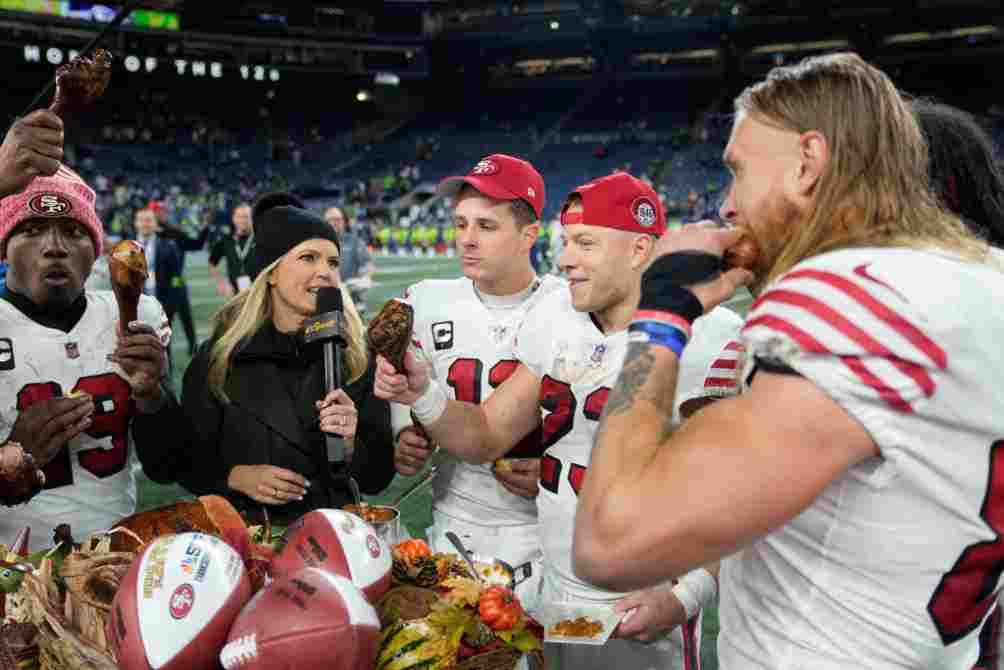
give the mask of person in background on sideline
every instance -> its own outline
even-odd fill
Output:
[[[358,229],[358,224],[348,220],[342,208],[332,206],[325,211],[324,218],[336,231],[340,239],[342,252],[339,270],[341,281],[346,285],[361,316],[366,316],[366,297],[368,289],[372,284],[372,278],[376,268],[364,237]]]

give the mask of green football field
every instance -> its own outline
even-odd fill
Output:
[[[456,260],[444,258],[377,257],[376,286],[368,293],[369,314],[375,314],[388,298],[400,296],[407,286],[422,279],[454,277],[458,275]],[[215,286],[208,273],[206,253],[192,253],[187,255],[186,274],[199,341],[209,337],[211,329],[211,317],[224,301],[216,292]],[[409,498],[403,505],[401,518],[414,536],[424,536],[424,531],[431,523],[431,497],[427,490]],[[139,509],[153,508],[190,496],[178,486],[162,486],[145,479],[141,474],[139,485]],[[715,644],[718,628],[717,608],[709,608],[705,615],[702,660],[704,667],[713,670],[717,669]],[[175,392],[180,391],[183,372],[188,363],[187,346],[180,322],[175,320],[172,347]],[[370,498],[373,502],[389,501],[413,479],[398,476],[383,494]],[[734,301],[730,306],[743,315],[749,303],[748,296]]]

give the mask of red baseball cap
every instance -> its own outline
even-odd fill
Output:
[[[573,190],[569,196],[578,195],[582,200],[582,212],[567,213],[568,201],[562,209],[561,225],[582,224],[606,227],[637,233],[661,236],[666,230],[665,214],[657,194],[648,184],[624,172],[618,172],[592,181]]]
[[[522,199],[532,207],[538,219],[540,219],[545,201],[545,190],[543,178],[529,162],[506,154],[493,154],[480,160],[466,176],[454,176],[443,179],[437,187],[437,193],[448,196],[455,196],[462,188],[464,184],[468,184],[484,195],[501,200],[511,200]]]

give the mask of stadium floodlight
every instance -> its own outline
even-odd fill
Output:
[[[360,102],[367,102],[370,98],[370,93],[365,90],[360,90],[356,95],[356,100]]]
[[[394,73],[388,72],[377,72],[374,80],[377,85],[399,86],[400,82],[400,77]]]
[[[560,24],[558,21],[554,20],[550,22],[550,29],[553,30],[557,30],[560,28]]]

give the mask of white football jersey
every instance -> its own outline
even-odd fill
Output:
[[[566,290],[564,282],[552,276],[545,276],[537,281],[536,286],[525,299],[507,307],[489,306],[490,296],[479,297],[471,280],[464,277],[448,280],[426,280],[413,285],[406,293],[406,300],[415,308],[413,341],[430,363],[434,376],[451,399],[478,404],[485,400],[517,367],[513,346],[514,337],[528,309],[556,289]],[[535,502],[513,494],[499,484],[492,474],[491,464],[471,465],[442,452],[437,458],[441,470],[434,482],[434,509],[453,517],[483,525],[498,526],[536,523]],[[526,438],[508,454],[512,457],[540,457],[539,433]],[[395,434],[402,426],[394,425]]]
[[[752,307],[743,329],[748,375],[759,360],[784,364],[823,390],[868,431],[881,454],[847,470],[795,519],[725,560],[722,567],[719,655],[722,668],[849,670],[853,668],[955,670],[974,666],[979,631],[995,599],[1004,563],[1004,363],[1000,339],[1004,327],[1004,275],[991,267],[932,252],[870,248],[832,252],[808,259],[767,288]]]
[[[0,435],[8,436],[20,412],[35,403],[83,390],[94,397],[95,410],[89,430],[73,439],[45,468],[46,488],[25,505],[4,509],[0,517],[0,540],[9,542],[26,526],[30,526],[32,548],[50,547],[55,526],[67,522],[78,540],[93,532],[107,529],[135,510],[134,456],[129,428],[133,412],[130,384],[120,366],[107,360],[117,345],[118,308],[112,291],[86,292],[87,305],[82,318],[68,334],[34,322],[9,303],[0,299]],[[139,306],[139,320],[156,328],[165,341],[170,336],[163,310],[154,298],[142,295]]]
[[[540,487],[537,504],[546,573],[560,584],[560,590],[576,599],[603,602],[619,600],[624,594],[602,590],[580,580],[571,568],[572,542],[578,494],[589,466],[596,432],[602,412],[622,366],[628,343],[627,329],[605,336],[590,314],[574,310],[569,290],[555,292],[540,301],[528,315],[518,337],[515,355],[541,379],[540,401],[543,423],[543,445],[546,450],[542,461]],[[694,322],[692,336],[682,357],[674,412],[677,422],[679,406],[684,400],[704,394],[704,379],[707,371],[738,338],[742,320],[730,310],[719,308]]]

